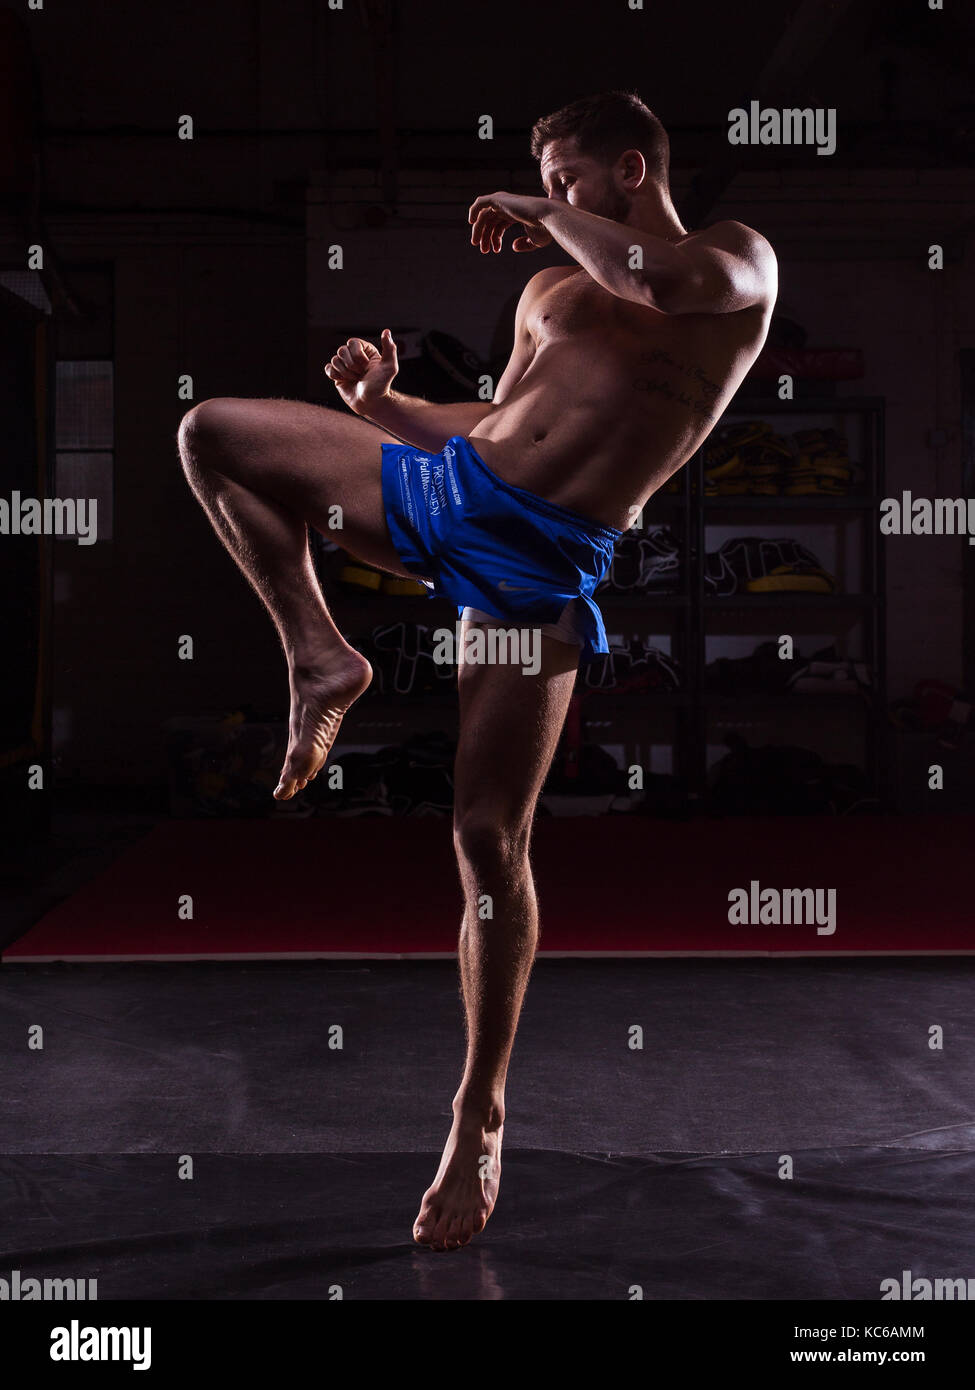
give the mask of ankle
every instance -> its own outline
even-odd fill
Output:
[[[323,641],[320,634],[317,642],[308,640],[292,643],[287,650],[288,667],[292,677],[299,680],[311,680],[332,675],[348,666],[359,665],[362,660],[361,656],[343,640],[332,642]]]
[[[468,1125],[475,1125],[487,1131],[499,1130],[504,1122],[504,1097],[477,1095],[469,1091],[460,1090],[454,1098],[452,1108],[455,1118]]]

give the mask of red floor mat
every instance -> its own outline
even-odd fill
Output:
[[[738,953],[954,952],[975,950],[968,861],[975,838],[975,817],[659,821],[635,816],[543,819],[536,824],[533,854],[542,918],[543,953]],[[92,882],[50,912],[3,954],[9,960],[322,955],[421,955],[453,952],[461,910],[449,822],[443,819],[316,819],[295,821],[177,821],[162,823]],[[815,925],[731,925],[728,893],[754,881],[762,888],[836,889],[836,931],[819,935]],[[193,920],[180,920],[180,902],[191,896]]]

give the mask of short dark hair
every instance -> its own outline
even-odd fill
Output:
[[[635,92],[611,91],[577,100],[538,120],[531,131],[531,154],[540,161],[544,145],[555,139],[574,139],[581,154],[612,164],[626,149],[637,148],[643,154],[651,177],[664,185],[668,182],[670,153],[668,136],[661,122]]]

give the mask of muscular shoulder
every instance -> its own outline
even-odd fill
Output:
[[[579,269],[578,264],[566,264],[557,266],[546,267],[536,273],[527,283],[526,288],[535,285],[546,286],[558,279],[575,272]]]
[[[777,262],[773,248],[767,239],[756,230],[735,220],[725,220],[717,223],[698,234],[707,244],[736,257],[751,266],[757,273],[767,275],[774,281],[777,268]]]
[[[774,251],[766,238],[756,230],[735,220],[726,220],[714,224],[706,229],[691,235],[719,248],[751,260],[769,259],[773,264],[775,260]]]
[[[735,306],[735,299],[752,304],[768,304],[774,301],[777,291],[777,261],[772,247],[766,238],[756,230],[734,220],[726,220],[694,233],[678,244],[687,253],[689,262],[698,269],[707,292],[712,296],[714,307],[720,312]]]
[[[559,280],[574,273],[580,268],[576,265],[566,265],[545,268],[535,274],[526,284],[522,293],[522,305],[527,306]]]

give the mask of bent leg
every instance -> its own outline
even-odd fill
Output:
[[[424,1196],[414,1228],[414,1240],[441,1250],[465,1245],[485,1224],[497,1198],[507,1067],[538,937],[537,904],[529,860],[530,835],[537,799],[556,749],[574,686],[580,648],[545,636],[541,638],[541,665],[536,675],[524,675],[519,665],[460,666],[460,733],[455,768],[454,838],[465,903],[459,943],[459,960],[467,1029],[467,1053],[463,1077],[453,1101],[454,1121],[437,1176]]]
[[[361,559],[396,574],[407,575],[390,541],[382,499],[380,445],[394,438],[338,412],[299,401],[214,398],[191,409],[183,419],[179,433],[179,450],[186,478],[224,544],[265,605],[279,633],[288,663],[291,708],[288,752],[275,797],[286,800],[308,783],[324,764],[345,712],[367,687],[372,675],[370,664],[345,641],[332,621],[315,575],[308,544],[307,524],[331,535],[330,519],[340,516],[342,543]]]

